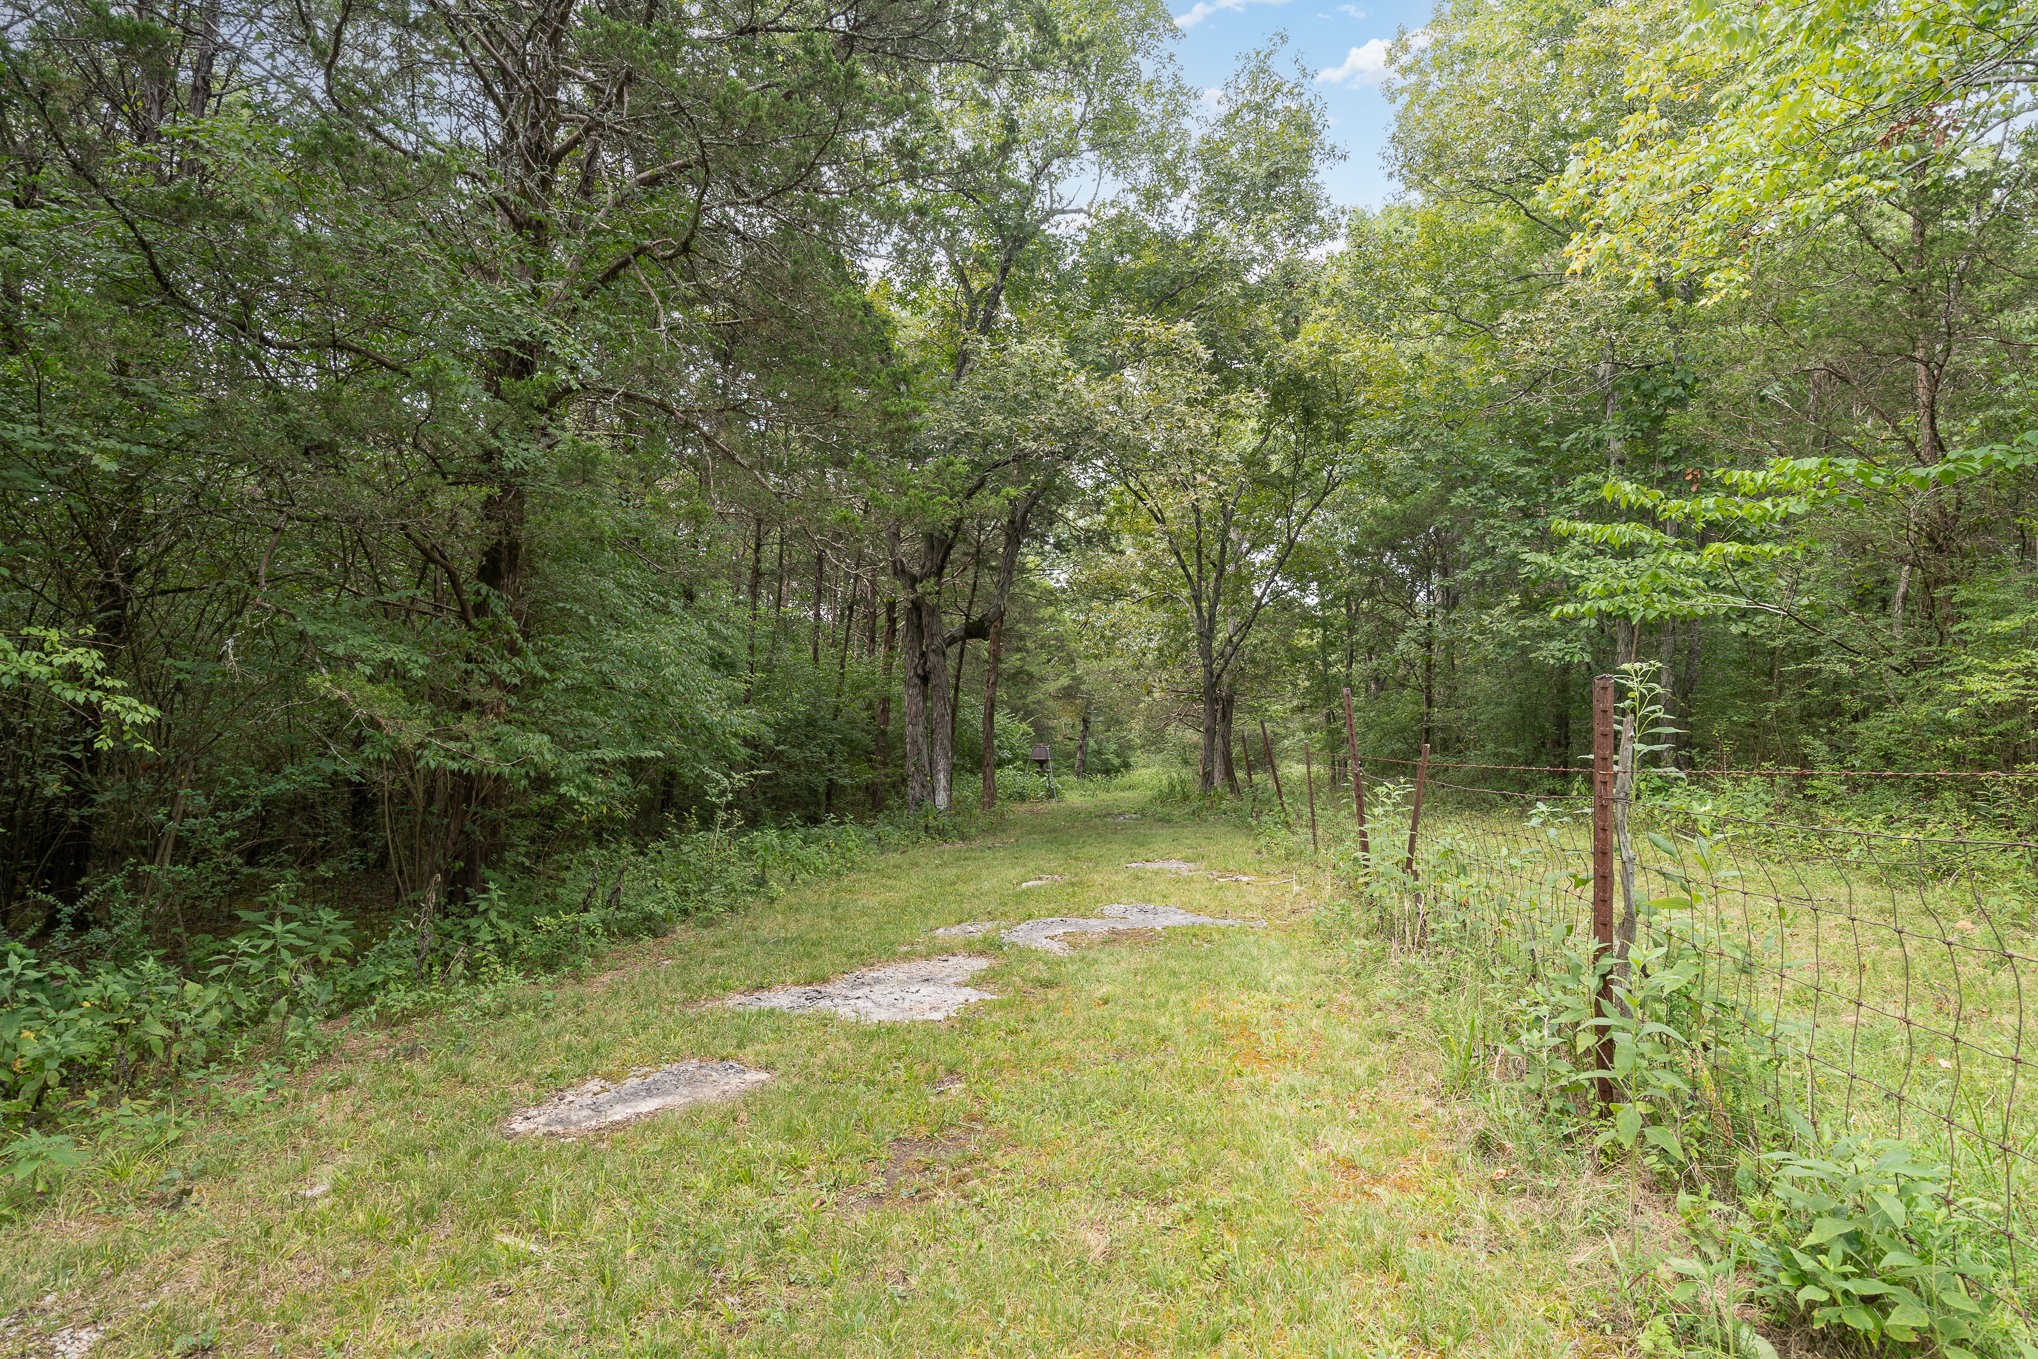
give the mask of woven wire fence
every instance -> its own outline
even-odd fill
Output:
[[[2028,1317],[2038,1303],[2031,1248],[2038,1239],[2038,1101],[2027,1038],[2027,989],[2038,976],[2038,836],[1928,833],[1903,823],[2018,828],[2032,823],[2038,776],[1790,770],[1642,776],[1611,807],[1613,940],[1600,942],[1594,929],[1594,784],[1588,770],[1371,757],[1364,759],[1369,854],[1360,854],[1348,775],[1320,807],[1325,851],[1360,892],[1364,926],[1398,946],[1449,956],[1458,976],[1475,969],[1521,991],[1555,982],[1580,959],[1609,957],[1624,986],[1641,988],[1651,968],[1685,967],[1695,1002],[1680,1010],[1681,1077],[1711,1145],[1757,1158],[1779,1150],[1814,1156],[1843,1138],[1900,1140],[1944,1168],[1949,1203],[2000,1240],[2019,1307]],[[1856,779],[1872,786],[1876,826],[1848,824]],[[1493,1075],[1509,1075],[1504,1032],[1491,1046]]]

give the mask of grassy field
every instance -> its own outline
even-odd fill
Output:
[[[977,842],[893,852],[862,870],[611,955],[601,976],[518,993],[496,1010],[347,1035],[338,1052],[235,1113],[213,1112],[171,1149],[77,1184],[0,1239],[0,1353],[44,1354],[58,1326],[98,1326],[96,1356],[163,1355],[939,1355],[1542,1356],[1623,1354],[1630,1196],[1575,1158],[1515,1145],[1443,1093],[1438,1048],[1390,959],[1318,935],[1311,898],[1233,822],[1171,817],[1121,796],[1017,809]],[[727,993],[963,948],[999,956],[973,983],[999,996],[943,1023],[876,1024],[698,1004]],[[777,1077],[736,1103],[678,1111],[579,1142],[504,1139],[507,1113],[565,1085],[688,1057],[740,1059]],[[1155,902],[1269,925],[1114,936],[1058,956],[927,934],[955,921],[1088,913],[1109,902]],[[1250,884],[1125,869],[1126,861],[1166,857],[1260,876]],[[1021,891],[1019,882],[1052,872],[1066,880]]]
[[[1811,832],[1728,821],[1711,826],[1701,846],[1693,818],[1645,809],[1637,816],[1635,898],[1645,906],[1640,946],[1660,943],[1662,921],[1681,932],[1703,958],[1696,987],[1721,1002],[1684,1054],[1690,1063],[1728,1043],[1744,1048],[1762,1074],[1739,1098],[1779,1133],[1787,1111],[1831,1137],[1900,1138],[1949,1168],[1956,1195],[1982,1201],[1991,1220],[2029,1241],[2038,1227],[2038,1202],[2027,1190],[2038,1140],[2038,1105],[2028,1081],[2027,991],[2038,970],[2028,870],[2021,855],[1977,852],[1957,843],[1848,830]],[[1503,974],[1502,998],[1518,998],[1536,966],[1549,967],[1567,928],[1575,944],[1591,935],[1591,830],[1587,807],[1564,802],[1565,817],[1531,816],[1536,799],[1460,797],[1431,807],[1423,822],[1420,894],[1407,883],[1369,900],[1365,930],[1408,940],[1433,929],[1440,949],[1432,1007],[1480,1009],[1470,993],[1444,1000],[1454,976],[1476,991]],[[1358,880],[1356,836],[1341,814],[1322,826],[1320,864],[1350,883]],[[1482,1027],[1487,1045],[1514,1037],[1515,1030],[1489,1022]],[[1390,867],[1398,867],[1402,840],[1388,836]],[[1288,841],[1306,846],[1306,832],[1289,832]]]

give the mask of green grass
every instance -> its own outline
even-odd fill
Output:
[[[614,954],[600,977],[516,994],[503,1009],[348,1035],[337,1052],[237,1115],[214,1110],[168,1153],[82,1177],[0,1239],[0,1316],[106,1327],[94,1359],[209,1347],[214,1354],[935,1356],[994,1355],[1607,1355],[1627,1352],[1620,1276],[1631,1220],[1628,1191],[1571,1156],[1508,1142],[1444,1092],[1443,1051],[1383,954],[1321,939],[1309,922],[1315,902],[1233,822],[1157,812],[1113,822],[1137,804],[1123,795],[1017,809],[977,842],[889,853],[862,870]],[[929,939],[929,928],[970,919],[1082,914],[1111,901],[1154,901],[1270,925],[1119,937],[1059,957],[1013,950],[974,982],[1000,996],[945,1024],[876,1025],[697,1004],[739,989],[824,978],[867,963],[997,944]],[[497,1129],[510,1110],[578,1080],[691,1057],[740,1059],[777,1075],[738,1103],[666,1114],[585,1142],[506,1141]],[[1264,876],[1250,885],[1124,870],[1125,860],[1170,856]],[[196,1185],[180,1207],[157,1186],[174,1169]],[[1067,881],[1020,892],[1020,881],[1052,871]]]
[[[1817,1126],[1821,1135],[1900,1138],[1949,1167],[1957,1196],[1981,1200],[1990,1219],[2028,1241],[2038,1221],[2025,1159],[2038,1144],[2038,1104],[2028,1089],[2025,993],[2037,955],[2023,863],[2008,856],[1986,858],[1927,843],[1837,831],[1815,834],[1733,824],[1698,853],[1691,819],[1644,808],[1636,818],[1636,900],[1695,901],[1692,920],[1707,932],[1705,986],[1739,1007],[1718,1032],[1700,1035],[1684,1050],[1694,1084],[1701,1055],[1737,1043],[1762,1060],[1763,1077],[1739,1096],[1737,1142],[1756,1141],[1755,1111],[1769,1127],[1762,1149],[1781,1146],[1785,1110]],[[1402,938],[1414,938],[1421,908],[1450,941],[1434,949],[1441,973],[1474,981],[1494,971],[1503,1011],[1566,926],[1575,942],[1590,937],[1591,828],[1582,815],[1530,825],[1525,801],[1459,797],[1426,810],[1419,864],[1426,891],[1375,894],[1349,928]],[[1342,815],[1323,824],[1318,865],[1349,888],[1357,881],[1355,833]],[[1307,831],[1291,829],[1268,838],[1306,847]],[[1405,823],[1396,823],[1386,841],[1398,861]],[[1745,950],[1746,970],[1727,965],[1728,949]],[[1489,1022],[1485,1043],[1514,1036]]]

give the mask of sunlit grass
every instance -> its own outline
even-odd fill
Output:
[[[976,843],[897,851],[856,872],[620,952],[591,980],[516,991],[495,1008],[347,1035],[338,1052],[235,1114],[216,1107],[168,1151],[75,1182],[0,1239],[0,1314],[107,1326],[97,1355],[157,1355],[204,1343],[220,1354],[1066,1355],[1548,1355],[1621,1353],[1630,1263],[1604,1243],[1629,1232],[1629,1200],[1576,1154],[1496,1134],[1447,1096],[1438,1045],[1384,950],[1325,943],[1308,923],[1315,904],[1235,821],[1156,809],[1125,794],[1015,810]],[[1119,900],[1269,920],[1269,928],[1182,930],[1079,947],[1066,957],[1011,951],[975,982],[1000,996],[949,1023],[883,1026],[699,1004],[732,991],[830,976],[857,965],[978,945],[926,934],[955,921],[1084,913]],[[509,1111],[562,1085],[685,1057],[734,1058],[777,1074],[739,1103],[665,1115],[587,1142],[506,1142],[497,1129]],[[1125,870],[1124,862],[1167,856],[1259,875],[1253,884]],[[167,1171],[189,1174],[189,1197],[161,1188]],[[1016,884],[1048,872],[1065,880],[1021,891]]]

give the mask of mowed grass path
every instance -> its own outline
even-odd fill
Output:
[[[1084,1355],[1617,1355],[1613,1248],[1594,1224],[1627,1219],[1622,1191],[1571,1166],[1530,1170],[1440,1092],[1439,1057],[1390,959],[1326,942],[1309,923],[1313,902],[1236,824],[1166,815],[1106,797],[1017,810],[978,842],[890,853],[860,871],[615,954],[606,973],[487,1018],[445,1018],[352,1041],[253,1113],[207,1122],[175,1153],[199,1168],[196,1193],[174,1210],[139,1192],[68,1196],[0,1241],[0,1314],[105,1326],[95,1357],[201,1352],[225,1355],[1069,1356]],[[873,1024],[697,1004],[741,989],[826,978],[862,964],[965,950],[999,955],[973,983],[1000,996],[946,1023]],[[737,1103],[672,1112],[580,1142],[503,1139],[504,1116],[562,1086],[688,1057],[740,1059],[777,1075]],[[927,935],[940,924],[1090,912],[1109,902],[1151,902],[1270,922],[1266,929],[1199,928],[1076,942],[1068,957]],[[1252,885],[1125,869],[1125,861],[1162,856],[1262,876]],[[1067,880],[1022,891],[1019,882],[1050,872]]]

